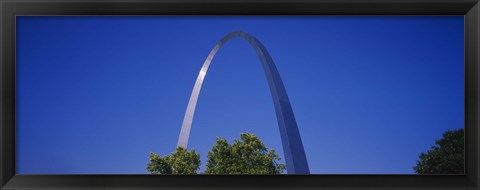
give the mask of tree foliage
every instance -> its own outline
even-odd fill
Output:
[[[440,140],[436,140],[435,143],[428,152],[420,154],[417,163],[413,168],[417,174],[464,174],[464,128],[460,129],[449,131],[451,130],[445,132]]]
[[[235,139],[233,144],[229,144],[225,138],[217,138],[216,143],[212,148],[212,149],[207,155],[208,159],[207,163],[207,167],[204,173],[207,174],[281,174],[285,169],[285,164],[279,164],[280,156],[272,149],[268,149],[255,134],[243,133],[240,135],[241,141]]]
[[[146,168],[149,173],[154,174],[197,174],[197,172],[200,167],[201,162],[200,159],[200,154],[196,154],[195,150],[188,151],[182,147],[177,147],[175,152],[170,155],[166,155],[162,157],[152,152],[150,154],[150,160]]]

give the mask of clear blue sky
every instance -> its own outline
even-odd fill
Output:
[[[419,153],[428,150],[445,130],[462,128],[464,124],[464,27],[463,16],[265,16],[261,17],[217,16],[188,16],[30,17],[18,16],[17,21],[17,174],[145,174],[150,151],[163,155],[174,151],[188,100],[199,70],[211,49],[227,33],[239,30],[247,32],[259,39],[271,54],[283,79],[298,123],[311,173],[318,174],[412,174]],[[272,100],[262,68],[255,52],[245,40],[233,39],[223,46],[213,61],[200,94],[190,138],[189,148],[195,148],[201,155],[203,172],[208,151],[214,143],[217,136],[227,138],[230,142],[242,132],[250,132],[258,135],[268,147],[273,148],[284,158]]]

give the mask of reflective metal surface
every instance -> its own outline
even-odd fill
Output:
[[[195,84],[187,107],[179,137],[177,146],[187,148],[192,122],[198,98],[205,75],[211,62],[215,55],[223,44],[234,37],[238,37],[247,40],[253,47],[256,51],[263,66],[272,96],[273,100],[280,132],[287,169],[287,174],[309,174],[309,169],[301,139],[291,105],[282,81],[273,61],[271,57],[263,45],[254,37],[244,32],[232,32],[221,39],[211,51],[204,63],[200,71]]]

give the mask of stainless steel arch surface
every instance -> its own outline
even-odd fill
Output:
[[[274,63],[271,57],[263,45],[254,37],[244,32],[237,31],[228,34],[219,41],[209,54],[202,67],[197,78],[187,107],[179,137],[177,146],[187,148],[192,122],[199,94],[206,74],[211,62],[215,55],[223,44],[234,37],[238,37],[247,40],[253,47],[258,55],[264,69],[274,103],[275,110],[280,132],[287,170],[287,174],[309,174],[309,169],[304,150],[301,138],[290,102],[282,81]]]

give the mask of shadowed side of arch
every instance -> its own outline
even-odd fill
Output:
[[[286,164],[288,174],[309,174],[309,169],[305,154],[303,145],[291,105],[282,81],[273,61],[273,60],[263,45],[254,37],[244,32],[240,32],[236,31],[228,34],[218,42],[214,48],[211,51],[204,63],[200,71],[195,84],[187,107],[179,137],[177,146],[187,148],[191,127],[196,105],[203,81],[209,66],[213,58],[223,44],[234,37],[238,37],[244,39],[250,43],[256,51],[263,66],[272,96],[276,113],[277,120],[279,127],[282,143]]]

